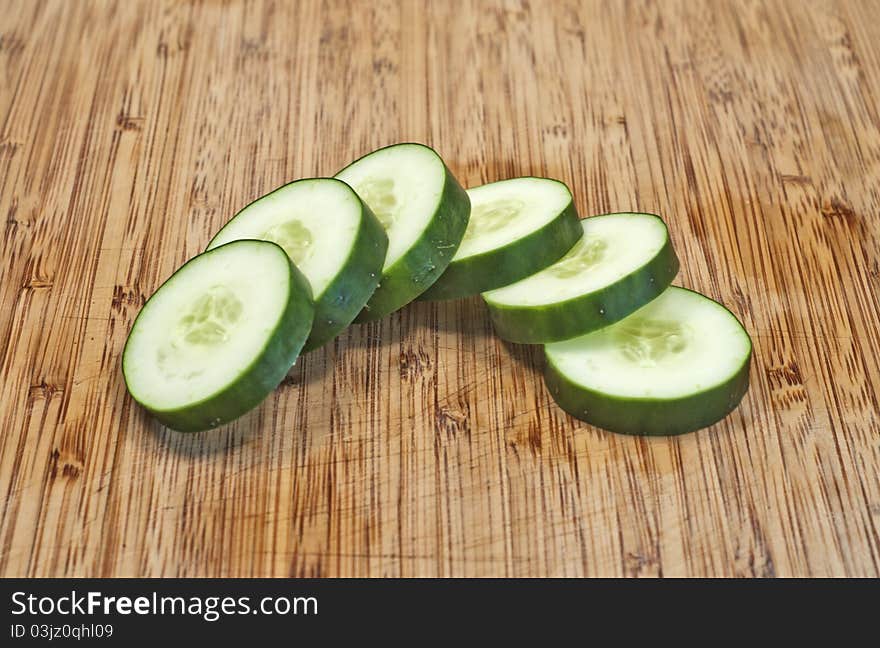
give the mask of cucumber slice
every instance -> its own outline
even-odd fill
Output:
[[[281,187],[253,202],[239,212],[221,229],[208,246],[209,250],[234,240],[243,239],[260,239],[277,243],[286,251],[291,260],[309,281],[315,301],[315,320],[304,351],[318,348],[337,335],[352,322],[371,296],[379,282],[388,242],[384,229],[372,212],[349,186],[336,179],[320,178],[295,181]]]
[[[557,261],[576,244],[582,232],[570,191],[564,183],[552,179],[524,177],[487,184],[467,190],[471,205],[470,219],[462,242],[446,271],[419,299],[436,300],[466,297],[516,282],[543,269]]]
[[[715,423],[735,408],[747,391],[752,344],[749,336],[735,316],[720,304],[698,293],[678,287],[670,287],[654,301],[613,325],[578,338],[545,346],[546,364],[545,381],[553,397],[562,409],[579,419],[613,432],[644,435],[671,435],[695,430]]]
[[[460,244],[468,222],[470,203],[467,195],[436,152],[424,145],[407,143],[389,146],[366,155],[339,172],[336,177],[351,185],[378,217],[387,231],[389,243],[380,284],[355,321],[364,322],[378,319],[404,306],[430,287],[448,266]]]
[[[665,290],[677,273],[679,266],[665,224],[658,216],[636,213],[618,213],[591,217],[580,221],[584,233],[574,248],[559,261],[538,273],[505,287],[483,293],[497,334],[508,341],[522,343],[544,343],[568,339],[599,329],[623,318],[647,303]]]
[[[235,419],[260,403],[282,380],[294,362],[310,332],[314,311],[308,282],[291,263],[282,248],[268,241],[241,240],[218,247],[194,258],[177,270],[147,301],[135,321],[123,352],[123,374],[130,395],[164,424],[179,431],[198,431],[213,428]]]

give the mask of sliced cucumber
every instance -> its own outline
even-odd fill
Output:
[[[315,301],[315,321],[303,351],[314,350],[333,338],[352,322],[371,296],[379,282],[388,242],[384,229],[372,212],[349,186],[337,179],[321,178],[295,181],[279,188],[245,207],[225,225],[209,244],[208,250],[237,239],[260,239],[275,242],[283,248],[296,266],[309,281]]]
[[[465,297],[510,284],[542,270],[558,260],[576,244],[582,232],[570,191],[565,184],[552,179],[524,177],[487,184],[467,190],[471,205],[470,219],[462,242],[446,271],[419,299],[438,300]]]
[[[295,361],[310,331],[314,310],[308,282],[291,263],[283,249],[271,242],[243,240],[223,245],[194,258],[175,272],[147,301],[133,325],[123,353],[123,371],[127,387],[133,398],[169,427],[182,431],[197,431],[213,428],[235,419],[260,403],[280,382]]]
[[[717,422],[737,406],[748,389],[751,340],[739,321],[722,305],[698,293],[671,286],[662,295],[631,315],[608,327],[581,337],[545,346],[546,363],[545,380],[555,401],[572,416],[613,432],[646,435],[671,435],[695,430]]]
[[[679,265],[665,225],[659,217],[650,214],[618,213],[591,217],[580,221],[584,233],[573,249],[558,262],[531,276],[510,285],[483,293],[496,333],[505,340],[521,343],[543,343],[569,339],[606,326],[632,313],[665,290],[677,273]]]
[[[404,306],[430,287],[447,267],[459,246],[467,226],[470,208],[468,196],[435,151],[423,145],[406,143],[394,145],[375,151],[356,161],[338,173],[336,177],[351,185],[378,217],[388,233],[389,243],[380,284],[355,321],[362,322],[378,319]]]

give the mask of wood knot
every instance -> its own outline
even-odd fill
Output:
[[[568,139],[569,135],[569,130],[565,124],[554,124],[544,128],[543,131],[545,135],[561,139]]]
[[[64,389],[43,380],[38,383],[30,385],[28,391],[28,401],[33,402],[39,400],[50,400],[57,395],[60,395],[64,393]]]
[[[22,290],[31,290],[52,288],[53,284],[54,285],[52,280],[48,278],[34,277],[27,282],[22,286]]]
[[[25,46],[24,39],[13,33],[7,33],[3,34],[0,34],[0,52],[5,53],[10,57],[20,55],[23,51]]]
[[[381,57],[372,61],[372,67],[374,74],[380,74],[385,73],[392,74],[396,72],[396,66],[391,60],[386,57]]]
[[[430,372],[432,367],[431,358],[426,354],[420,351],[417,352],[410,348],[408,348],[400,353],[399,362],[399,370],[401,379],[405,381],[411,381],[423,373]]]
[[[156,52],[157,58],[167,59],[179,53],[185,52],[190,49],[191,39],[189,33],[186,33],[173,40],[177,42],[170,42],[164,38],[164,34],[160,34],[160,39],[157,45]]]
[[[812,185],[812,178],[806,175],[790,174],[779,174],[780,181],[784,184],[807,185]]]
[[[348,47],[350,39],[349,30],[347,26],[343,26],[338,28],[325,28],[321,33],[319,40],[319,46],[331,49],[335,47]]]
[[[128,289],[117,284],[114,289],[111,307],[116,310],[124,310],[126,306],[132,306],[140,308],[145,303],[146,299],[145,295],[136,289]]]
[[[6,157],[7,158],[12,158],[19,149],[21,145],[17,142],[14,142],[8,139],[0,138],[0,158]]]
[[[453,438],[462,433],[469,437],[470,435],[470,427],[467,413],[441,405],[437,407],[435,415],[435,428],[438,434],[444,434]]]
[[[807,398],[806,390],[798,364],[793,359],[782,364],[767,366],[766,373],[768,382],[774,402],[781,408],[789,408],[795,404],[805,402]]]
[[[74,481],[80,476],[83,467],[81,461],[63,452],[58,448],[54,448],[49,458],[49,475],[51,481],[55,481],[60,476],[70,481]]]
[[[624,567],[625,573],[629,576],[633,576],[642,575],[649,571],[654,571],[658,562],[656,556],[649,555],[639,552],[627,552],[624,557]]]
[[[513,428],[507,438],[507,446],[518,455],[520,449],[526,450],[534,456],[540,455],[542,450],[542,432],[540,424],[532,419],[524,429],[521,425]]]
[[[119,130],[126,131],[141,131],[144,120],[145,117],[129,115],[121,111],[117,116],[116,125]]]
[[[32,222],[25,217],[19,218],[19,201],[18,197],[13,197],[10,202],[10,204],[6,218],[7,229],[17,230],[19,227],[26,228],[32,228]]]
[[[741,576],[763,578],[771,578],[777,575],[772,557],[767,553],[764,541],[758,536],[758,548],[738,547],[734,554],[734,560],[738,567],[737,570]]]
[[[845,201],[837,197],[833,197],[829,200],[824,201],[821,210],[822,215],[827,218],[833,218],[842,219],[847,222],[855,219],[856,215],[854,209]]]
[[[266,47],[266,43],[262,39],[249,37],[241,37],[240,44],[237,54],[237,63],[242,64],[252,62],[252,61],[265,63],[269,61],[271,57],[271,51]]]

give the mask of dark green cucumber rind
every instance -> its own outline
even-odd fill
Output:
[[[730,378],[702,391],[675,399],[633,398],[606,394],[576,383],[563,374],[555,365],[545,350],[545,382],[553,398],[562,409],[574,417],[606,430],[622,434],[659,436],[680,434],[703,428],[716,423],[736,408],[748,390],[753,344],[746,330],[741,328],[749,343],[748,353],[742,364]]]
[[[258,405],[272,391],[278,386],[294,363],[310,331],[314,312],[310,286],[306,278],[290,263],[290,291],[286,307],[266,345],[250,365],[228,386],[201,401],[173,410],[161,410],[141,401],[128,389],[134,399],[166,426],[181,432],[196,432],[214,428],[236,419]],[[202,254],[211,254],[227,245],[239,244],[241,239],[217,247]],[[168,284],[192,259],[173,274],[163,285]],[[128,382],[123,361],[123,374],[128,388]],[[276,245],[270,242],[258,241],[267,245]],[[132,331],[138,325],[136,318]]]
[[[737,407],[748,389],[751,352],[745,362],[731,378],[710,389],[680,398],[668,400],[627,398],[605,394],[579,385],[561,374],[548,358],[545,373],[545,382],[552,396],[560,407],[575,418],[612,432],[635,435],[676,435],[706,427],[720,420]]]
[[[336,276],[316,300],[314,322],[311,333],[302,352],[314,350],[331,340],[351,324],[373,294],[382,277],[382,270],[388,245],[388,237],[382,224],[366,204],[359,198],[362,208],[361,221],[349,256]]]
[[[605,327],[625,317],[657,297],[669,286],[679,270],[679,262],[668,236],[665,244],[649,262],[604,288],[560,302],[534,306],[517,306],[495,303],[485,298],[494,328],[499,337],[511,342],[532,344],[554,342],[573,338]]]
[[[467,297],[514,283],[540,271],[558,261],[577,243],[583,232],[574,203],[570,202],[558,216],[537,230],[502,247],[452,262],[441,277],[418,299],[423,300],[443,300]]]
[[[470,213],[470,201],[468,195],[444,164],[445,174],[444,187],[436,210],[420,237],[401,258],[384,271],[380,284],[354,322],[361,323],[377,320],[397,310],[412,301],[431,286],[447,268],[458,248],[466,230]]]

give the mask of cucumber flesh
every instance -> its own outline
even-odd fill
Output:
[[[209,250],[234,240],[243,239],[259,239],[274,242],[283,248],[291,260],[309,281],[314,297],[316,313],[313,328],[303,350],[308,351],[319,347],[337,335],[352,322],[371,296],[379,282],[388,242],[384,229],[371,211],[349,186],[337,179],[319,178],[300,180],[287,184],[251,203],[239,212],[221,229],[208,246]]]
[[[569,339],[604,327],[625,317],[653,299],[667,288],[677,273],[679,264],[671,243],[666,225],[656,215],[635,213],[619,213],[591,217],[580,221],[583,233],[579,241],[561,260],[533,275],[510,285],[483,293],[497,335],[509,341],[523,343],[544,343]]]
[[[748,388],[748,376],[752,347],[750,338],[736,317],[720,304],[698,293],[671,286],[659,297],[629,316],[601,330],[574,339],[545,345],[546,365],[545,380],[552,395],[559,405],[572,416],[613,432],[647,435],[666,435],[683,433],[711,425],[725,416],[737,406]]]
[[[362,322],[378,319],[404,306],[429,288],[446,269],[459,246],[467,226],[470,208],[468,196],[435,151],[423,145],[406,143],[390,146],[373,152],[359,159],[338,173],[336,177],[350,185],[371,208],[385,228],[389,242],[380,284],[355,321]]]
[[[510,284],[542,270],[560,259],[580,238],[582,231],[570,191],[563,183],[552,179],[524,177],[487,184],[467,190],[471,203],[470,220],[461,245],[445,272],[420,298],[429,300],[462,298]]]
[[[188,261],[149,298],[132,326],[123,354],[123,372],[128,390],[135,400],[168,426],[181,431],[197,431],[216,427],[240,416],[262,401],[282,380],[294,362],[309,333],[314,313],[308,282],[291,263],[283,249],[273,243],[244,239],[215,248]]]

